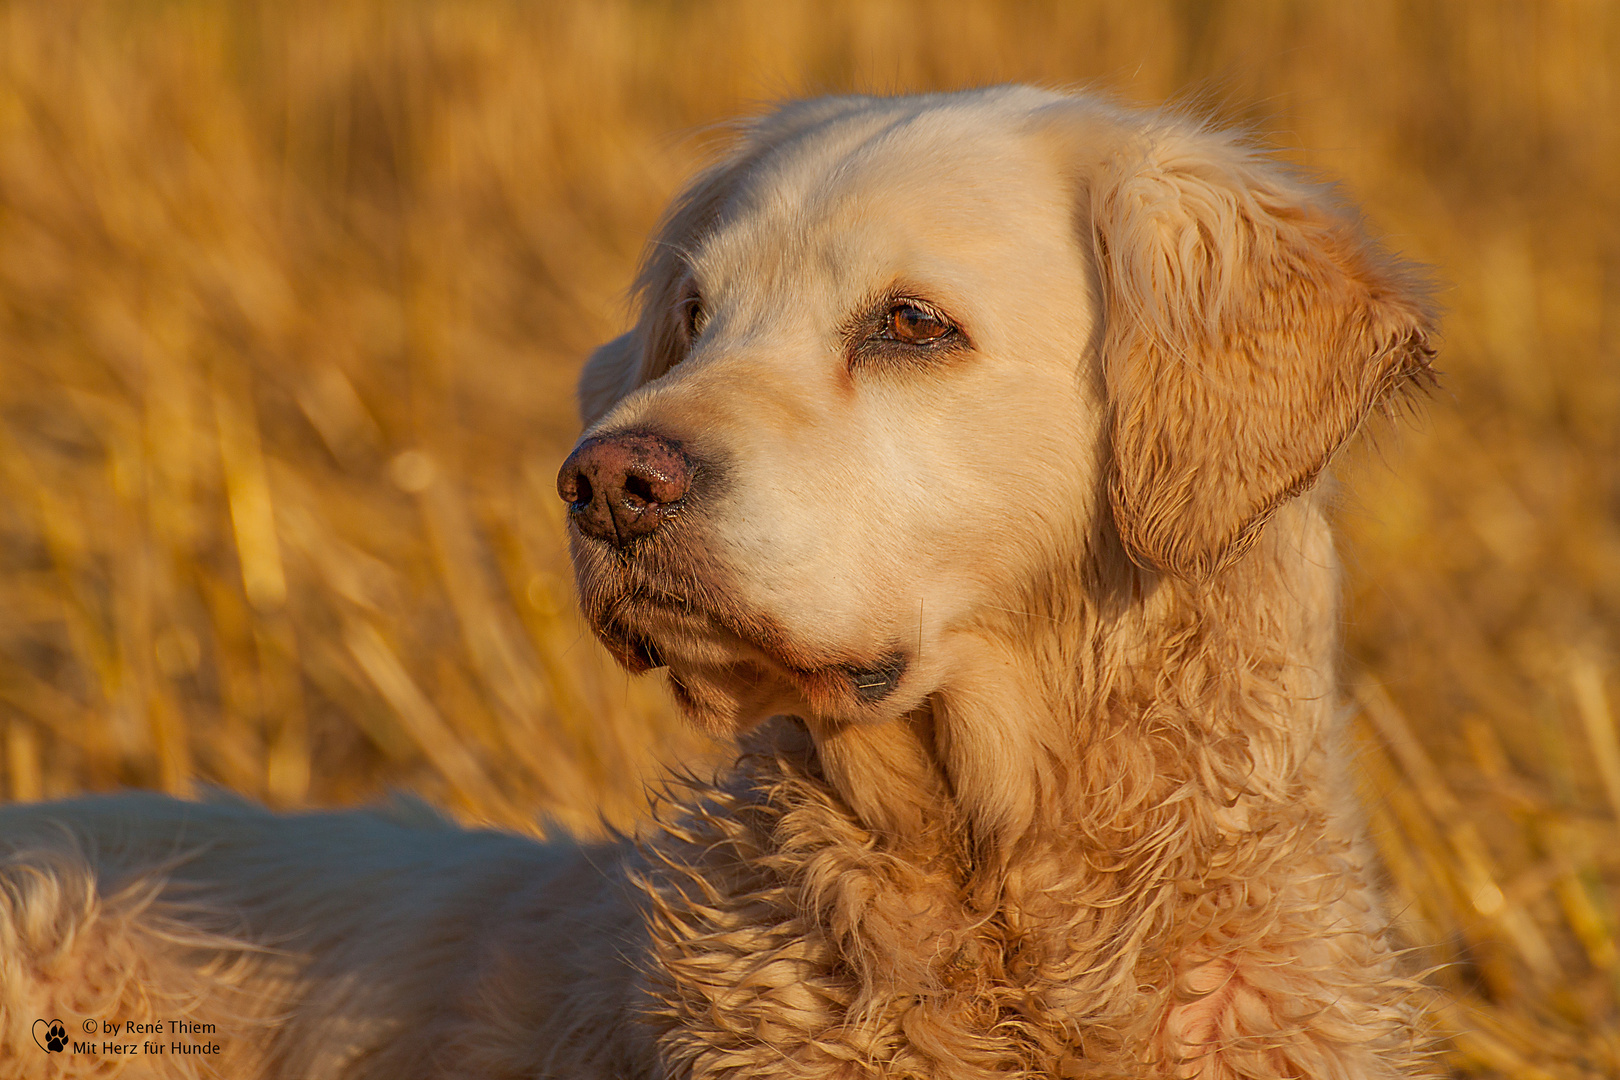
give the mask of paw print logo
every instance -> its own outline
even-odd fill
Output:
[[[51,1053],[61,1052],[67,1046],[67,1034],[63,1022],[59,1019],[45,1020],[41,1019],[34,1022],[32,1034],[37,1044],[44,1050]]]

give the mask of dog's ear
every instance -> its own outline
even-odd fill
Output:
[[[1428,377],[1434,318],[1416,274],[1369,242],[1358,219],[1321,187],[1305,183],[1232,137],[1165,120],[1114,142],[1089,183],[1089,220],[1104,293],[1103,376],[1111,412],[1112,466],[1110,496],[1115,522],[1129,552],[1139,563],[1192,580],[1206,580],[1243,555],[1277,506],[1310,487],[1334,453],[1394,390]]]
[[[611,409],[614,404],[638,385],[642,345],[632,330],[597,348],[588,359],[581,372],[577,388],[577,398],[582,427],[588,428]]]

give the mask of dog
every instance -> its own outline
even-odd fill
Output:
[[[6,809],[0,820],[0,1077],[102,1074],[109,1052],[47,1053],[29,1044],[34,1021],[160,1024],[163,1040],[213,1049],[127,1056],[122,1076],[816,1078],[1379,1078],[1425,1071],[1421,992],[1389,941],[1348,783],[1335,676],[1339,592],[1324,470],[1359,427],[1430,380],[1435,322],[1421,275],[1377,246],[1349,207],[1236,136],[1172,112],[1135,110],[1087,95],[1007,87],[930,96],[825,98],[786,105],[743,126],[732,148],[674,201],[637,277],[635,326],[591,356],[579,382],[584,435],[559,473],[582,607],[601,640],[630,671],[664,668],[678,704],[697,726],[737,739],[738,761],[714,780],[673,786],[646,836],[590,846],[458,829],[420,808],[283,816],[227,799],[193,804],[141,793]]]

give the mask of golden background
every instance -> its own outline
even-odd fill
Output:
[[[1606,2],[1196,2],[695,2],[632,0],[563,4],[436,0],[250,3],[0,0],[0,792],[21,800],[138,784],[183,793],[214,783],[285,807],[350,802],[410,788],[464,818],[529,829],[538,817],[581,832],[634,822],[661,763],[710,753],[676,723],[655,680],[633,682],[607,663],[573,614],[553,475],[576,430],[569,388],[583,355],[626,323],[624,288],[662,204],[718,144],[715,123],[778,98],[831,91],[932,89],[1021,80],[1104,88],[1134,102],[1176,100],[1252,132],[1307,169],[1340,179],[1392,245],[1435,267],[1447,309],[1442,385],[1415,423],[1390,427],[1341,470],[1351,616],[1347,665],[1366,805],[1403,928],[1432,974],[1443,1066],[1473,1077],[1594,1078],[1620,1075],[1620,743],[1615,722],[1620,531],[1620,7]]]

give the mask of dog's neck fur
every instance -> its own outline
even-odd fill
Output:
[[[925,851],[970,837],[975,862],[999,878],[1047,848],[1092,844],[1103,852],[1119,852],[1122,828],[1134,832],[1156,808],[1179,802],[1195,786],[1206,803],[1232,809],[1210,828],[1248,830],[1241,807],[1296,802],[1305,759],[1322,734],[1329,713],[1337,618],[1337,570],[1329,532],[1314,498],[1288,506],[1250,555],[1211,583],[1189,585],[1132,565],[1117,548],[1100,544],[1031,585],[1017,611],[996,610],[960,635],[969,640],[960,678],[899,723],[867,726],[809,724],[827,778],[858,819],[897,850]]]
[[[735,885],[714,907],[781,911],[775,946],[794,958],[777,978],[833,985],[823,1022],[852,1046],[905,1041],[921,1075],[978,1076],[1009,1068],[1105,1075],[1141,1067],[1143,1052],[1167,1061],[1187,1052],[1172,1030],[1177,980],[1269,937],[1292,918],[1288,965],[1333,919],[1320,913],[1360,889],[1345,830],[1338,829],[1324,744],[1331,736],[1337,566],[1316,495],[1286,505],[1255,549],[1213,583],[1194,585],[1157,577],[1123,559],[1087,557],[1029,588],[1030,606],[976,625],[968,675],[899,723],[831,728],[777,724],[764,731],[720,807],[704,802],[661,858],[682,880]],[[718,1000],[735,1007],[740,989],[701,985],[716,953],[755,956],[756,982],[773,965],[759,960],[761,940],[727,944],[727,917],[692,916],[656,900],[655,930],[667,984],[652,988],[672,1019],[665,1051],[701,1073],[727,1039],[712,1027]],[[750,990],[741,1023],[768,1027],[781,1002]],[[1287,864],[1298,895],[1258,896],[1252,885]],[[812,1058],[825,1050],[813,1039],[802,1048]]]

